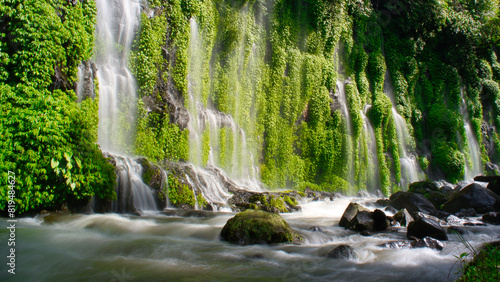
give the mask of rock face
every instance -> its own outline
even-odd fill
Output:
[[[247,211],[239,213],[228,221],[221,231],[221,240],[241,245],[262,244],[285,243],[298,243],[303,240],[301,236],[294,232],[293,230],[283,218],[277,214],[258,210],[247,210]]]
[[[376,231],[385,230],[389,226],[389,222],[384,212],[378,209],[372,212],[367,209],[356,203],[350,203],[346,209],[339,223],[339,226],[351,229],[357,231]]]
[[[440,240],[448,240],[447,234],[444,229],[440,226],[438,222],[432,219],[428,218],[421,217],[416,219],[408,225],[407,233],[407,237],[412,237],[421,238],[421,239],[428,236]]]
[[[450,200],[443,204],[442,209],[448,212],[455,213],[463,209],[473,208],[479,213],[483,213],[488,211],[492,209],[499,210],[500,208],[500,197],[493,192],[489,190],[484,188],[480,185],[476,183],[473,183],[456,192],[451,195]]]
[[[439,189],[438,185],[436,183],[427,181],[421,181],[419,182],[415,182],[410,184],[408,190],[408,192],[416,193],[419,194],[424,195],[429,192],[436,191],[440,190]]]
[[[421,212],[426,214],[437,215],[438,211],[434,205],[427,199],[423,196],[419,194],[408,192],[398,192],[390,196],[390,205],[399,210],[405,208],[411,213]]]
[[[351,260],[359,258],[358,257],[358,256],[354,249],[348,245],[341,245],[336,247],[328,253],[327,258],[339,259]]]

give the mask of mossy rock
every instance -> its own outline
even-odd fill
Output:
[[[237,214],[226,223],[221,232],[221,240],[241,245],[262,244],[291,243],[298,243],[304,240],[303,238],[295,232],[281,216],[275,213],[258,210],[247,210]]]
[[[434,191],[439,191],[439,188],[436,183],[428,181],[418,181],[420,182],[415,182],[410,184],[409,187],[408,192],[418,193],[419,194],[424,195],[429,192]]]

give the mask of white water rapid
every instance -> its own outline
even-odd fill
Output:
[[[259,280],[280,281],[453,281],[458,278],[456,273],[460,265],[456,256],[467,250],[452,233],[441,252],[427,248],[407,249],[391,249],[378,246],[396,240],[406,240],[406,233],[403,228],[397,227],[390,232],[379,233],[367,237],[338,226],[339,219],[350,201],[363,202],[374,200],[367,198],[338,198],[333,201],[317,201],[301,203],[302,211],[282,215],[291,226],[306,238],[302,245],[259,245],[241,246],[219,241],[220,230],[234,213],[207,213],[200,217],[167,216],[161,213],[132,216],[112,214],[78,215],[62,215],[52,214],[44,218],[23,218],[17,223],[16,240],[19,244],[15,256],[22,258],[16,262],[16,281],[174,281],[195,280],[218,281],[232,280],[253,281]],[[500,226],[469,226],[464,236],[475,247],[500,236]],[[347,244],[353,247],[359,258],[351,260],[327,259],[328,252],[340,244]],[[5,271],[0,274],[0,280],[7,281],[13,277]],[[9,229],[3,228],[0,235],[8,236]],[[0,219],[2,226],[7,226],[6,219]]]

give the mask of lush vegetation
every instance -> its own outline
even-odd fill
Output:
[[[498,50],[500,43],[499,2],[483,0],[407,1],[236,0],[150,0],[141,15],[141,22],[130,57],[131,68],[137,79],[139,98],[134,151],[152,160],[190,161],[198,165],[206,165],[210,157],[219,166],[235,176],[243,175],[243,168],[254,165],[259,168],[261,180],[270,188],[287,187],[302,190],[308,187],[319,190],[353,192],[364,189],[380,189],[386,194],[401,188],[402,171],[400,157],[409,152],[418,155],[421,167],[431,176],[455,182],[463,178],[472,161],[464,125],[469,123],[481,147],[481,162],[500,162],[500,140],[497,129],[500,125],[500,67]],[[18,208],[22,211],[87,200],[93,195],[112,197],[113,169],[102,156],[96,143],[98,98],[77,103],[74,92],[78,65],[92,57],[96,8],[93,1],[25,1],[7,0],[0,3],[0,73],[1,107],[0,173],[5,184],[8,170],[17,173]],[[199,105],[231,117],[239,128],[223,124],[215,129],[206,126],[197,140],[191,137],[181,110],[195,112]],[[180,185],[172,196],[181,203],[207,205]],[[2,186],[0,208],[4,208],[7,190]]]
[[[94,43],[95,5],[93,1],[77,1],[73,4],[66,1],[17,1],[13,0],[0,3],[0,118],[1,137],[0,142],[0,177],[3,184],[0,190],[0,209],[5,209],[8,200],[6,184],[9,170],[14,172],[16,177],[15,188],[16,213],[45,208],[59,208],[66,203],[71,209],[87,204],[92,196],[96,195],[102,198],[114,198],[115,169],[103,156],[97,144],[98,99],[87,99],[77,104],[74,91],[78,66],[82,61],[90,59]]]

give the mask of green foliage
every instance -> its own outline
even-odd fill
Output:
[[[72,88],[76,81],[77,67],[83,60],[88,60],[93,53],[95,17],[96,10],[94,1],[77,1],[74,5],[64,1],[5,1],[0,4],[1,17],[0,26],[0,62],[0,127],[2,131],[0,160],[1,180],[6,183],[9,170],[16,174],[16,204],[18,213],[35,210],[60,208],[65,202],[72,209],[88,202],[93,195],[108,200],[115,196],[114,189],[115,179],[114,168],[103,156],[97,144],[98,99],[93,100],[87,99],[78,104]],[[7,190],[4,186],[0,191],[0,209],[4,209],[7,201]]]
[[[197,202],[203,204],[205,203],[199,197],[195,197],[194,193],[187,184],[183,183],[173,174],[168,174],[168,191],[169,199],[171,203],[178,207],[184,207],[186,206],[190,208],[194,208]]]
[[[432,163],[434,163],[443,173],[448,181],[455,183],[460,180],[464,179],[465,161],[465,157],[463,153],[458,150],[454,147],[455,143],[438,143],[433,149],[432,153],[433,155]]]

